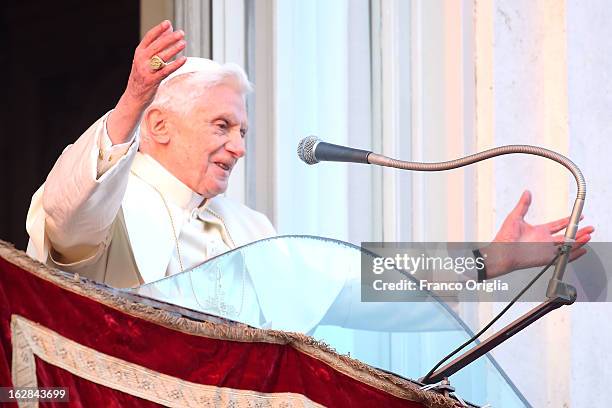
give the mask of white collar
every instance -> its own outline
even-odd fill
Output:
[[[177,178],[152,157],[139,151],[136,155],[131,170],[142,180],[153,187],[169,202],[179,207],[190,211],[202,205],[206,199],[203,196],[195,192]]]

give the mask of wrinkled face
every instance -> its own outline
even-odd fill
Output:
[[[175,176],[194,191],[208,198],[213,197],[226,191],[230,174],[235,164],[245,154],[245,143],[244,139],[247,129],[247,116],[244,98],[235,88],[229,85],[220,84],[207,89],[190,111],[180,116],[180,120],[173,121],[176,132],[173,149]]]

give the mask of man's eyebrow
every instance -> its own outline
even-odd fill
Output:
[[[240,124],[240,123],[237,119],[237,118],[234,114],[227,112],[223,112],[216,115],[212,118],[212,121],[223,120],[227,121],[233,124]]]
[[[222,120],[220,119],[226,120],[235,121],[235,118],[233,114],[229,113],[222,112],[214,116],[212,120],[214,121],[217,120]]]
[[[220,113],[213,117],[211,121],[212,122],[219,120],[224,120],[229,122],[233,125],[240,125],[242,130],[248,130],[249,125],[247,120],[243,123],[239,122],[235,116],[235,115],[231,113],[226,112],[224,113]]]

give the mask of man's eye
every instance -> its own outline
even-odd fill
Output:
[[[228,126],[227,122],[217,122],[216,125],[218,129],[223,130],[227,130]]]
[[[245,129],[241,129],[240,132],[242,138],[245,138],[247,133],[247,130]]]

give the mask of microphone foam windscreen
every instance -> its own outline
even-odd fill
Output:
[[[304,138],[299,142],[297,150],[298,155],[301,160],[310,165],[315,164],[319,162],[315,156],[315,148],[316,144],[321,140],[315,136],[309,136]]]

